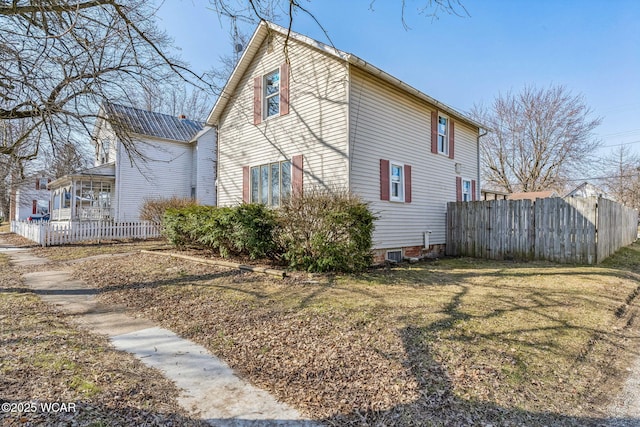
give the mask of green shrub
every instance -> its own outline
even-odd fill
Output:
[[[372,264],[372,239],[375,217],[366,204],[360,198],[342,190],[310,189],[303,195],[290,197],[278,211],[278,230],[275,237],[281,249],[283,259],[293,268],[316,272],[340,271],[345,272],[361,271]]]
[[[276,246],[274,242],[274,230],[276,227],[276,216],[275,212],[264,205],[258,204],[243,204],[238,206],[234,210],[233,227],[231,231],[231,242],[232,246],[236,252],[248,255],[252,259],[271,257],[276,257]]]
[[[234,207],[218,207],[196,206],[179,209],[168,209],[164,215],[165,235],[171,243],[179,247],[190,246],[216,251],[223,257],[234,255],[241,255],[248,256],[252,259],[262,258],[275,255],[273,239],[273,231],[276,225],[275,214],[265,206],[254,204],[245,204]]]
[[[188,210],[193,208],[169,208],[165,210],[162,220],[163,225],[162,230],[163,235],[167,238],[170,243],[180,248],[192,245],[195,243],[192,239],[188,230],[192,227],[188,223]]]
[[[179,247],[193,247],[212,250],[224,257],[235,255],[246,256],[255,259],[266,257],[285,261],[291,268],[317,272],[341,271],[345,272],[360,271],[372,264],[372,239],[375,217],[362,200],[345,191],[328,191],[311,189],[304,196],[293,196],[278,209],[271,209],[261,204],[244,204],[233,207],[222,207],[192,206],[179,209],[171,208],[166,210],[163,221],[165,235],[171,243]]]

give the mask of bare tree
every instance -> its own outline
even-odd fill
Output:
[[[184,115],[190,119],[204,122],[214,103],[212,95],[186,84],[178,82],[173,82],[160,87],[153,85],[143,85],[143,89],[140,95],[137,99],[132,99],[129,104],[133,107],[150,111],[176,116]]]
[[[0,154],[0,216],[9,217],[11,198],[14,190],[24,181],[27,174],[35,171],[38,167],[38,157],[32,154],[35,151],[34,146],[39,137],[38,132],[32,132],[26,137],[18,148],[15,156],[12,156]],[[29,123],[23,120],[4,121],[0,119],[0,140],[5,141],[10,144],[18,139],[23,137],[29,127]],[[15,157],[21,157],[23,161],[15,161]]]
[[[568,179],[589,167],[588,161],[599,143],[593,136],[592,132],[601,122],[601,118],[592,118],[591,109],[586,105],[582,96],[574,95],[563,86],[553,86],[546,89],[538,89],[534,87],[526,87],[518,94],[508,93],[497,97],[489,108],[475,106],[471,113],[474,118],[487,126],[489,133],[481,139],[482,175],[485,186],[509,192],[529,192],[553,189],[563,190]]]
[[[21,120],[26,126],[24,134],[12,141],[0,140],[0,154],[13,156],[15,162],[24,159],[21,147],[36,134],[41,135],[26,156],[36,156],[42,142],[57,143],[56,135],[82,131],[86,137],[102,99],[120,102],[137,96],[141,83],[160,82],[174,76],[206,86],[204,80],[190,72],[185,64],[166,53],[171,49],[170,39],[155,26],[153,2],[142,0],[15,0],[0,2],[0,121]]]
[[[632,152],[628,146],[621,146],[604,159],[603,165],[607,175],[603,180],[608,194],[617,201],[627,206],[640,210],[640,156]]]
[[[83,146],[68,142],[56,147],[56,151],[48,156],[43,169],[47,171],[51,178],[55,179],[60,177],[78,172],[86,168],[90,163],[91,157],[87,149]]]

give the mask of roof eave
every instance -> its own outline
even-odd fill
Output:
[[[287,29],[276,24],[264,21],[262,21],[256,29],[223,89],[208,117],[206,124],[210,126],[217,126],[221,115],[241,79],[251,63],[253,56],[268,34],[270,30],[275,31],[294,40],[299,41],[315,48],[327,54],[343,60],[347,60],[348,54],[335,48],[293,31]]]
[[[350,64],[354,65],[379,78],[421,99],[434,106],[440,110],[461,120],[479,129],[483,129],[487,130],[487,127],[453,108],[435,99],[395,77],[371,64],[352,54],[348,54],[347,59]]]
[[[250,64],[252,58],[249,58],[251,49],[255,44],[261,44],[267,33],[266,24],[263,20],[256,29],[225,85],[220,95],[216,101],[205,123],[211,126],[217,126],[221,114],[237,86],[241,78]]]
[[[329,55],[361,68],[367,72],[423,100],[441,110],[479,129],[489,130],[487,127],[449,106],[433,98],[384,71],[354,55],[340,50],[303,35],[286,29],[275,24],[262,21],[254,33],[216,102],[206,122],[209,126],[217,126],[221,115],[231,97],[235,91],[240,80],[248,68],[258,47],[262,44],[269,30],[273,30],[315,48]]]

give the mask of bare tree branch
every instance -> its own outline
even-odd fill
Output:
[[[587,167],[589,158],[598,145],[598,141],[593,138],[592,132],[601,122],[601,118],[591,118],[591,111],[581,96],[574,96],[561,85],[544,89],[526,87],[518,94],[499,95],[494,101],[490,109],[475,106],[472,112],[472,116],[492,130],[482,141],[481,148],[483,180],[488,187],[513,192],[523,191],[528,192],[553,189],[563,190],[568,180]]]

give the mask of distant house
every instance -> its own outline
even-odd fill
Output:
[[[47,186],[51,179],[47,172],[43,171],[39,171],[26,177],[17,184],[11,191],[10,197],[9,220],[13,220],[20,221],[28,219],[31,215],[43,215],[49,213],[50,207],[50,193]]]
[[[206,125],[218,127],[218,205],[230,205],[245,202],[258,202],[277,207],[287,195],[315,187],[328,189],[343,188],[361,196],[378,216],[373,237],[377,259],[411,257],[442,252],[446,241],[446,216],[447,202],[479,199],[479,138],[481,125],[463,114],[355,56],[273,24],[262,22],[257,28],[210,115]]]
[[[175,117],[106,102],[101,108],[93,134],[95,153],[94,167],[75,174],[62,177],[50,183],[52,212],[51,219],[55,221],[82,220],[113,220],[118,222],[139,220],[140,209],[145,199],[176,196],[197,199],[201,204],[216,205],[215,183],[216,175],[216,131],[184,117]]]
[[[534,201],[539,198],[561,197],[556,191],[552,190],[548,190],[549,191],[526,192],[512,193],[507,196],[507,200],[524,200],[526,199]]]
[[[481,200],[503,200],[508,198],[509,193],[496,190],[482,189],[481,190]]]
[[[563,198],[574,197],[606,197],[606,193],[598,187],[588,182],[584,182],[578,186],[574,189],[567,193]]]

